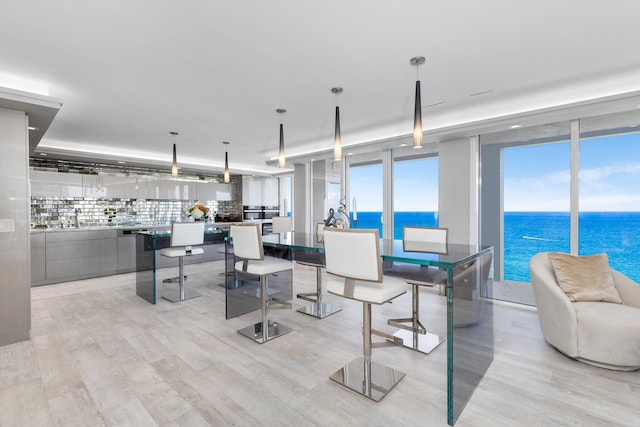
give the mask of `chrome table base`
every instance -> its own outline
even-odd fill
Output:
[[[359,357],[330,376],[330,379],[356,392],[377,402],[383,398],[406,374],[391,368],[377,363],[370,360],[367,361],[364,357]]]
[[[266,331],[263,327],[263,321],[236,331],[240,334],[261,344],[267,341],[292,331],[290,327],[268,320]]]
[[[393,336],[401,339],[404,346],[423,353],[428,354],[440,344],[445,341],[445,338],[439,336],[428,332],[424,334],[400,329],[393,334]]]

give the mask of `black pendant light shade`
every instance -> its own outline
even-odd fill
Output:
[[[279,138],[279,144],[278,167],[280,168],[284,168],[286,163],[285,153],[284,146],[284,134],[282,120],[282,115],[288,110],[280,108],[275,111],[281,115],[281,121],[279,131],[280,129]]]
[[[339,105],[337,105],[335,112],[335,121],[334,144],[334,160],[339,162],[342,158],[342,145],[341,141],[340,120],[340,114]],[[343,92],[343,88],[337,87],[331,89],[332,93],[336,94],[336,99],[339,94]]]
[[[225,183],[229,183],[230,181],[230,175],[228,163],[228,151],[225,151],[225,162],[223,176],[223,182]],[[230,143],[225,141],[224,140],[223,144],[227,145]]]
[[[170,132],[171,135],[173,135],[173,141],[174,139],[173,148],[173,158],[171,171],[171,175],[173,178],[177,178],[178,176],[177,155],[176,150],[175,137],[179,134],[176,132]]]
[[[422,147],[423,141],[422,119],[421,108],[421,97],[420,80],[416,81],[415,98],[414,124],[413,135],[414,148]]]
[[[423,145],[423,137],[422,116],[421,112],[422,108],[421,99],[421,94],[420,81],[418,77],[416,81],[415,98],[414,118],[413,137],[413,148],[421,148]],[[416,67],[416,71],[418,75],[420,65],[424,64],[426,58],[422,57],[415,57],[410,60],[410,64]]]

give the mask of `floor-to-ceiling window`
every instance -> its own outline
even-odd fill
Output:
[[[352,220],[357,219],[355,225],[357,228],[378,229],[382,237],[383,186],[383,166],[381,162],[373,162],[375,163],[355,164],[350,166],[349,171],[349,191],[352,206],[355,198],[357,208],[355,219],[353,209],[350,209],[350,216]]]
[[[608,253],[610,265],[635,280],[640,282],[640,269],[636,266],[640,251],[640,245],[635,237],[640,226],[640,188],[637,184],[640,180],[640,111],[627,112],[532,127],[481,136],[481,169],[482,173],[481,206],[481,242],[496,247],[496,278],[503,282],[494,288],[497,298],[517,302],[533,304],[528,264],[532,256],[539,252],[555,251],[584,255]]]
[[[415,226],[438,227],[438,160],[436,156],[430,157],[407,157],[394,159],[393,182],[394,230],[394,239],[401,239],[403,226]]]
[[[503,279],[530,283],[529,262],[532,256],[540,251],[570,252],[570,194],[569,179],[570,157],[570,142],[559,142],[512,147],[503,149],[503,238],[504,258]]]
[[[640,283],[640,240],[638,234],[640,227],[640,133],[603,136],[580,140],[580,146],[579,255],[587,255],[604,252],[608,254],[610,265]]]

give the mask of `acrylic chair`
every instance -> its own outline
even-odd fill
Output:
[[[376,401],[380,400],[404,377],[404,373],[377,363],[371,360],[372,348],[384,347],[401,344],[401,340],[383,332],[372,329],[371,318],[371,304],[383,304],[405,293],[408,288],[407,283],[397,278],[383,276],[378,231],[372,230],[325,228],[324,233],[325,256],[327,272],[342,279],[335,278],[327,281],[327,289],[329,293],[362,302],[363,306],[363,357],[358,358],[331,375],[330,379],[343,385],[356,392]],[[383,337],[386,341],[373,343],[372,334]]]
[[[323,293],[322,270],[325,266],[324,254],[318,253],[306,253],[296,253],[295,257],[297,263],[307,266],[312,267],[316,269],[316,291],[307,293],[298,293],[296,297],[303,300],[308,301],[312,303],[298,309],[298,312],[322,319],[332,314],[334,314],[342,310],[342,308],[330,303],[323,302]],[[316,226],[316,240],[321,244],[324,240],[324,223],[318,223]]]
[[[271,302],[276,302],[281,305],[274,308],[291,308],[291,304],[275,300],[269,297],[268,290],[268,276],[277,273],[292,270],[293,262],[283,259],[264,255],[259,224],[245,224],[241,225],[231,225],[230,230],[233,241],[234,255],[241,259],[235,263],[235,271],[260,277],[261,288],[260,293],[262,321],[239,330],[239,333],[261,344],[291,331],[292,329],[284,325],[268,320],[268,310]]]
[[[186,277],[184,274],[184,257],[203,254],[205,250],[201,247],[193,247],[204,244],[204,222],[173,222],[171,228],[170,247],[161,249],[158,251],[160,255],[171,258],[178,258],[179,262],[179,276],[177,280],[179,283],[179,288],[169,293],[163,292],[162,297],[172,302],[177,302],[200,296],[199,293],[190,289],[186,289],[184,284]],[[167,279],[166,282],[173,282],[175,279]]]
[[[447,278],[446,272],[437,268],[412,264],[394,263],[394,267],[384,270],[385,275],[401,278],[410,284],[412,289],[412,314],[410,318],[389,319],[388,324],[402,329],[393,334],[402,339],[405,346],[427,354],[443,342],[444,338],[432,333],[428,332],[419,319],[419,287],[424,286],[429,287],[444,286]],[[404,226],[403,231],[403,251],[408,252],[423,252],[439,254],[446,254],[448,242],[448,228],[437,228]]]

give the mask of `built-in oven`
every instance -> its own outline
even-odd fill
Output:
[[[262,225],[262,235],[272,234],[272,223],[270,222],[263,222]]]
[[[279,207],[277,206],[267,206],[263,207],[263,219],[271,219],[274,217],[279,215]]]
[[[264,218],[262,206],[243,206],[243,220],[259,220]]]

